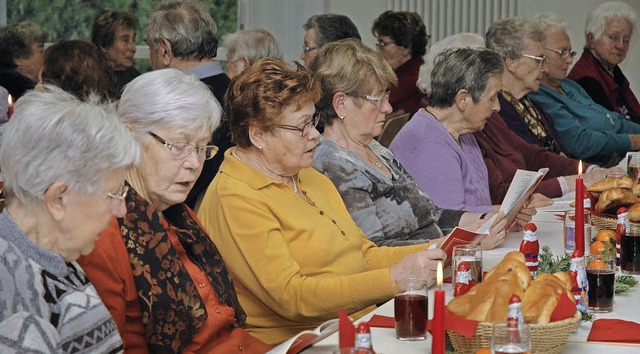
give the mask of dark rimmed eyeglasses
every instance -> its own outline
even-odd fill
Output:
[[[543,65],[546,59],[547,58],[543,55],[541,56],[537,56],[526,54],[521,54],[521,56],[529,58],[537,61],[538,65],[541,66]]]
[[[577,52],[570,49],[562,49],[564,50],[550,48],[548,47],[543,47],[546,49],[556,53],[563,59],[566,59],[570,57],[571,57],[572,60],[577,54]]]
[[[105,192],[106,196],[115,200],[124,201],[128,193],[130,187],[127,185],[123,185],[118,188],[120,189],[114,193],[109,192]]]
[[[315,128],[319,122],[320,116],[320,112],[315,112],[312,116],[312,118],[308,121],[301,127],[291,125],[281,124],[275,124],[276,127],[288,130],[294,131],[298,131],[301,133],[301,137],[306,137],[310,132],[312,127]]]
[[[214,145],[196,146],[192,144],[185,142],[169,142],[152,132],[146,132],[151,136],[157,141],[167,148],[172,154],[175,158],[179,159],[183,159],[190,155],[194,150],[197,150],[197,155],[199,159],[204,160],[208,160],[212,158],[216,155],[218,151],[218,147]]]
[[[307,53],[312,51],[318,49],[318,47],[310,46],[303,45],[302,47],[303,51],[303,52]]]
[[[391,41],[385,42],[381,40],[378,40],[375,45],[379,48],[381,49],[387,46],[392,44],[396,44],[396,42],[395,41]]]

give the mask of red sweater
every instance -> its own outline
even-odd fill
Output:
[[[591,52],[589,49],[585,49],[581,57],[576,63],[568,76],[568,78],[580,84],[594,101],[609,110],[618,112],[635,122],[640,124],[640,104],[630,88],[629,82],[617,64],[614,69],[614,78],[609,74]]]
[[[398,85],[391,90],[389,101],[394,111],[402,110],[412,114],[422,107],[421,100],[424,95],[418,88],[416,84],[418,79],[420,66],[424,63],[423,57],[413,57],[395,70],[398,80]]]
[[[548,151],[537,145],[528,143],[510,130],[498,113],[494,112],[487,121],[483,130],[473,133],[481,149],[488,172],[490,193],[493,204],[501,204],[517,169],[536,171],[541,168],[548,167],[548,172],[536,191],[550,198],[563,196],[557,177],[578,174],[578,161]]]

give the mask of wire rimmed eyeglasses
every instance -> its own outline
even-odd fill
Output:
[[[303,52],[308,53],[314,50],[316,50],[319,48],[315,46],[309,46],[303,45],[302,48]]]
[[[541,66],[543,65],[546,59],[547,58],[543,55],[541,56],[537,56],[526,54],[521,54],[521,56],[529,58],[537,61],[538,65]]]
[[[312,127],[315,128],[319,122],[320,116],[320,112],[315,112],[310,120],[305,123],[300,127],[291,125],[283,124],[275,124],[276,127],[288,130],[294,131],[298,131],[301,133],[301,137],[306,137],[310,132]]]
[[[179,159],[183,159],[190,155],[194,150],[197,150],[197,155],[199,159],[204,160],[208,160],[212,158],[216,155],[218,151],[218,147],[214,145],[196,146],[186,142],[171,142],[167,141],[156,134],[150,131],[146,132],[170,151],[175,158]]]
[[[383,105],[388,102],[389,102],[389,92],[385,92],[379,96],[373,95],[349,94],[352,96],[362,98],[367,100],[373,103],[379,107]]]
[[[115,193],[107,192],[105,192],[105,195],[110,198],[117,200],[124,201],[128,193],[130,187],[127,185],[123,185],[119,187],[119,189]]]
[[[559,50],[561,49],[555,49],[547,47],[543,47],[546,49],[556,53],[563,59],[567,59],[570,56],[572,60],[577,54],[577,52],[570,49],[565,49]]]

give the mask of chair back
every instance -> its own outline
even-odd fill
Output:
[[[376,138],[380,144],[387,148],[388,148],[392,141],[399,131],[407,122],[412,114],[401,111],[399,112],[393,112],[387,115],[385,123],[382,130],[382,133]]]

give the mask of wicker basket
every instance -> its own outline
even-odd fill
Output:
[[[581,319],[581,314],[578,310],[575,316],[564,320],[546,324],[536,324],[530,325],[531,331],[532,353],[551,353],[561,353],[566,344],[569,335],[576,330],[580,323]],[[472,338],[467,338],[453,331],[447,331],[448,334],[456,353],[468,353],[473,354],[481,348],[490,348],[491,344],[492,328],[493,323],[485,322],[480,322]]]
[[[593,225],[599,230],[609,229],[613,230],[617,230],[617,217],[612,215],[595,213],[596,212],[592,212],[592,216],[591,220]],[[636,234],[640,232],[640,223],[634,222],[630,222],[630,231],[636,233]],[[596,237],[593,234],[592,237]]]

